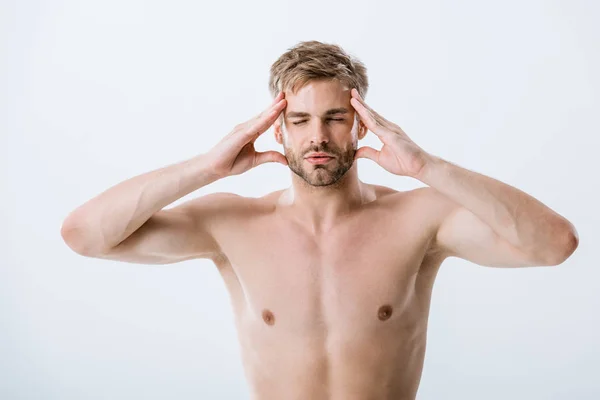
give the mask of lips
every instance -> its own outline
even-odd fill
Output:
[[[309,153],[305,158],[334,158],[334,156],[330,154],[321,152],[315,153],[314,151],[313,153]]]
[[[309,153],[305,158],[309,163],[314,164],[323,164],[327,163],[335,158],[335,157],[332,156],[325,153]]]

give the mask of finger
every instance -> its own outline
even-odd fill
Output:
[[[285,99],[283,99],[284,95],[283,92],[279,92],[279,93],[274,99],[272,103],[268,107],[245,122],[244,121],[243,126],[249,126],[255,124],[255,123],[263,118],[280,105],[280,102]]]
[[[283,97],[283,96],[281,92],[277,97],[276,99],[279,98],[279,100],[273,102],[268,108],[264,110],[254,118],[249,121],[247,121],[251,124],[261,120],[266,117],[268,117],[270,113],[276,110],[282,111],[281,110],[287,105],[287,101]]]
[[[267,109],[264,110],[255,117],[254,119],[259,119],[263,116],[268,113],[275,107],[276,107],[279,102],[285,97],[283,91],[282,91],[277,94],[277,95]]]
[[[243,131],[245,136],[255,137],[261,134],[268,129],[269,126],[274,122],[277,117],[286,106],[286,100],[282,99],[277,103],[270,107],[269,109],[265,110],[253,118],[247,121],[240,126]]]
[[[284,92],[279,92],[273,103],[270,107],[251,119],[237,125],[234,128],[227,136],[227,138],[233,137],[237,140],[242,140],[244,144],[249,143],[249,137],[251,141],[255,140],[262,133],[271,125],[287,104],[284,98]],[[269,124],[261,130],[261,126],[265,124]],[[275,114],[273,119],[273,113]]]
[[[278,162],[282,164],[287,166],[288,164],[286,157],[282,154],[276,151],[268,151],[264,152],[257,152],[255,158],[255,166],[270,162]]]
[[[370,130],[378,136],[383,136],[388,132],[383,126],[380,121],[377,121],[367,108],[355,98],[351,98],[351,104],[357,112],[369,130]]]
[[[277,118],[281,113],[287,104],[285,99],[282,99],[276,104],[268,111],[264,113],[250,124],[247,132],[249,136],[256,138],[263,133],[274,123]]]
[[[272,107],[273,106],[279,102],[280,100],[284,98],[284,92],[282,91],[280,91],[274,99],[270,106]]]
[[[356,151],[354,159],[363,158],[367,158],[372,160],[373,161],[377,162],[379,157],[380,151],[374,149],[368,146],[363,146]]]
[[[245,122],[236,126],[233,131],[229,133],[228,138],[232,138],[240,146],[246,145],[248,143],[252,143],[273,124],[277,117],[286,106],[286,100],[282,99],[271,108],[269,112],[263,113],[259,116]]]
[[[351,92],[352,96],[358,100],[369,112],[374,118],[378,122],[383,125],[388,125],[390,128],[393,124],[388,120],[368,105],[364,99],[363,99],[355,88],[353,88]]]

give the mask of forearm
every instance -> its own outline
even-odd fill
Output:
[[[133,177],[118,184],[106,190],[74,210],[65,220],[62,227],[62,234],[73,242],[87,248],[102,249],[110,248],[115,246],[130,235],[146,222],[151,216],[176,200],[219,179],[211,171],[203,153],[193,158]]]
[[[460,167],[435,156],[429,156],[426,165],[417,179],[434,188],[458,204],[468,209],[486,223],[499,235],[516,247],[520,248],[532,254],[542,254],[550,249],[559,250],[571,245],[576,239],[576,231],[570,222],[533,197],[518,189],[495,179]]]

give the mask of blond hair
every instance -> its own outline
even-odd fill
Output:
[[[291,90],[292,94],[313,80],[336,79],[349,88],[356,88],[361,96],[365,99],[369,86],[366,67],[361,61],[344,51],[340,46],[316,41],[303,41],[290,48],[273,63],[270,69],[269,90],[273,99],[281,91]]]

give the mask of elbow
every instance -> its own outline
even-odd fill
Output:
[[[60,232],[62,238],[64,242],[71,250],[80,255],[84,255],[88,253],[88,250],[81,239],[79,231],[76,225],[71,222],[67,220],[62,224]]]
[[[86,239],[81,223],[71,219],[66,219],[63,223],[60,230],[60,234],[64,242],[71,250],[80,255],[88,257],[92,256],[96,251],[93,246],[90,246],[90,241]]]
[[[547,265],[556,266],[565,262],[576,250],[579,244],[579,236],[575,228],[572,224],[568,223],[568,227],[558,236],[558,244],[554,245],[552,249],[548,253]]]

